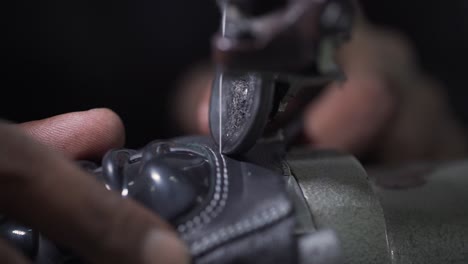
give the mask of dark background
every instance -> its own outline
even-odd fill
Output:
[[[175,83],[184,71],[194,63],[209,57],[210,37],[217,30],[219,13],[214,1],[206,0],[129,0],[125,1],[95,0],[91,1],[81,0],[16,0],[0,4],[1,22],[1,91],[0,117],[16,122],[38,119],[66,112],[101,107],[111,108],[121,116],[127,128],[127,147],[139,147],[156,138],[172,137],[180,133],[169,115],[169,98],[174,91]],[[461,119],[468,120],[468,108],[464,103],[467,98],[465,64],[468,44],[467,1],[458,0],[444,1],[385,1],[363,0],[366,14],[376,23],[399,29],[411,39],[426,70],[447,84],[454,108]]]

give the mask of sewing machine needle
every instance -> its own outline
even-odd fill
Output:
[[[222,111],[223,107],[222,100],[222,93],[223,77],[223,73],[221,73],[219,79],[219,119],[219,152],[222,153],[222,144],[223,140],[222,136],[223,132],[222,125]]]
[[[223,128],[222,123],[223,109],[223,72],[220,73],[219,82],[219,152],[222,153],[223,147]],[[222,15],[221,32],[223,37],[225,37],[226,31],[226,18],[227,14],[226,13],[227,5],[228,5],[226,0],[223,4],[222,11]]]

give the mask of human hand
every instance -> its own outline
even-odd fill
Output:
[[[159,264],[172,263],[176,264],[189,263],[187,250],[181,241],[177,239],[174,231],[162,220],[136,203],[108,190],[93,177],[73,163],[72,159],[98,157],[111,148],[121,147],[124,142],[124,130],[120,119],[111,111],[104,109],[96,109],[88,111],[66,114],[43,120],[19,124],[0,122],[0,212],[15,220],[38,230],[48,238],[72,250],[88,261],[94,263],[144,263]],[[0,259],[6,263],[29,263],[26,259],[0,239]]]
[[[370,157],[380,163],[398,163],[425,159],[436,160],[460,158],[467,154],[467,144],[463,127],[456,119],[451,111],[442,85],[423,71],[420,67],[410,44],[401,34],[371,25],[363,17],[359,17],[351,41],[343,46],[338,55],[338,59],[348,79],[343,83],[333,83],[315,100],[305,109],[303,134],[307,143],[314,148],[333,149],[350,153],[360,157]],[[180,92],[177,96],[177,117],[188,133],[209,134],[208,115],[208,108],[212,76],[210,67],[205,66],[196,69],[188,75],[180,85]]]

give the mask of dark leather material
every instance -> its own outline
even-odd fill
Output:
[[[178,184],[167,187],[172,190],[171,195],[162,200],[152,198],[148,199],[136,199],[160,215],[165,213],[156,209],[168,204],[179,195],[194,199],[193,192],[200,200],[192,203],[192,208],[187,211],[185,202],[176,202],[172,208],[179,207],[181,211],[172,215],[179,216],[170,220],[187,243],[196,263],[295,263],[296,253],[294,233],[294,209],[286,191],[282,175],[245,161],[237,161],[220,154],[210,139],[199,137],[177,138],[171,142],[155,142],[150,144],[137,154],[133,156],[123,168],[123,183],[122,193],[135,198],[137,193],[132,194],[129,179],[134,178],[132,186],[136,185],[138,181],[154,177],[145,168],[152,164],[152,172],[157,171],[158,181],[163,181],[163,173],[171,171]],[[210,167],[209,172],[200,169],[199,175],[184,175],[180,168],[188,168],[179,161],[197,155],[207,160]],[[204,187],[193,187],[203,181],[209,182],[208,194],[199,191]],[[180,155],[177,162],[169,161],[169,155]],[[160,188],[152,184],[145,184],[149,188]],[[163,160],[165,165],[156,165]],[[192,188],[191,192],[187,186],[188,182]],[[142,177],[138,180],[135,173]],[[196,178],[195,182],[187,177]],[[210,179],[204,179],[208,173]]]
[[[178,231],[181,237],[187,244],[193,257],[193,263],[202,264],[222,264],[245,263],[268,264],[274,263],[289,264],[297,263],[297,240],[294,234],[296,223],[294,206],[289,197],[283,177],[278,166],[274,164],[278,159],[278,152],[261,148],[252,151],[245,157],[230,158],[220,154],[211,139],[203,137],[185,137],[167,141],[155,141],[138,151],[121,149],[111,151],[103,158],[103,167],[97,168],[88,162],[81,162],[83,169],[93,173],[110,190],[121,193],[123,197],[134,199],[171,223]],[[39,241],[39,251],[35,263],[47,264],[82,263],[79,259],[69,252],[41,237]]]

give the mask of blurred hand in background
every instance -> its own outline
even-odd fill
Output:
[[[464,128],[454,116],[447,100],[443,85],[422,70],[409,41],[397,32],[370,24],[362,14],[357,20],[351,41],[344,45],[338,53],[338,60],[347,76],[346,82],[342,84],[334,83],[327,87],[323,93],[307,107],[304,120],[305,124],[304,136],[309,145],[315,148],[331,148],[351,153],[359,157],[385,163],[406,162],[418,160],[439,160],[460,158],[467,154],[467,140]],[[180,89],[175,102],[177,119],[187,134],[209,134],[208,121],[209,101],[212,78],[211,65],[203,64],[190,71],[180,84]]]

